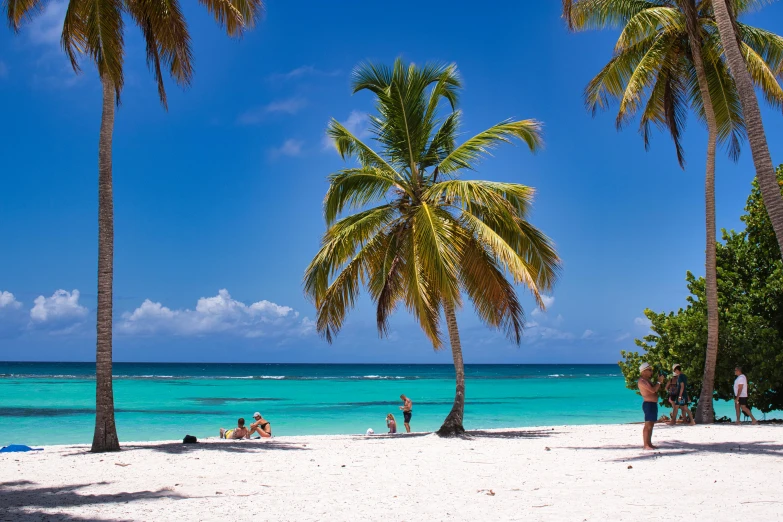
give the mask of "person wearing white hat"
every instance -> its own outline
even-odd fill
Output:
[[[643,399],[642,409],[644,413],[643,444],[643,449],[648,450],[652,450],[656,449],[651,440],[654,425],[657,419],[658,407],[658,393],[663,381],[663,375],[659,375],[657,384],[653,384],[651,380],[653,369],[651,365],[645,362],[640,365],[640,378],[638,382],[638,387]]]

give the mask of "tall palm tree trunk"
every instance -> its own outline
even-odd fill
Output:
[[[706,265],[707,333],[707,344],[702,385],[695,417],[696,422],[700,424],[706,424],[714,422],[713,398],[714,388],[714,381],[719,339],[719,317],[716,255],[716,221],[715,198],[715,168],[716,138],[717,134],[714,113],[711,104],[705,101],[705,113],[712,114],[711,123],[708,115],[708,127],[713,127],[709,130],[705,187],[706,227]]]
[[[454,306],[450,303],[444,303],[444,309],[450,340],[456,376],[456,391],[453,406],[450,412],[437,432],[439,436],[456,436],[464,433],[463,421],[465,400],[465,376],[461,345]]]
[[[708,335],[703,380],[695,420],[699,423],[712,423],[714,419],[713,403],[714,379],[719,337],[719,323],[716,248],[715,174],[715,162],[717,138],[717,122],[710,94],[702,53],[702,41],[697,9],[695,0],[680,0],[680,8],[685,14],[688,37],[693,62],[696,72],[704,107],[708,130],[708,142],[706,164],[705,188],[706,232],[706,258],[705,265]]]
[[[116,430],[114,408],[112,376],[113,265],[113,201],[112,178],[112,141],[114,122],[115,100],[115,90],[112,82],[107,78],[102,78],[103,98],[102,117],[99,141],[99,210],[98,281],[96,359],[96,422],[91,452],[119,451],[120,447]]]
[[[755,89],[740,48],[734,19],[725,0],[713,0],[713,7],[721,40],[731,73],[735,81],[739,94],[758,182],[782,255],[783,255],[783,199],[771,158],[764,129]]]

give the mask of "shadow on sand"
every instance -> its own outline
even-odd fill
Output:
[[[734,442],[696,443],[675,440],[670,440],[658,443],[658,450],[612,459],[613,462],[640,461],[669,457],[675,457],[696,454],[725,453],[735,454],[760,455],[783,457],[783,445],[775,441]],[[596,447],[562,447],[562,449],[585,450],[627,450],[631,452],[642,452],[641,448],[633,443],[628,445],[611,445]]]
[[[549,437],[557,433],[553,428],[548,429],[515,430],[499,431],[476,430],[466,431],[464,439],[465,438],[473,439],[480,438],[513,439],[540,438]]]
[[[285,451],[310,450],[304,445],[280,442],[273,439],[269,440],[214,441],[191,444],[185,444],[178,442],[148,443],[142,444],[121,444],[121,452],[136,451],[150,451],[176,455],[199,451],[245,453],[259,453],[267,451]],[[74,456],[92,454],[86,447],[83,451],[77,451],[62,456]]]
[[[50,521],[82,522],[100,520],[93,518],[86,518],[63,513],[61,514],[52,513],[48,510],[55,508],[68,508],[84,506],[97,506],[109,504],[128,503],[141,500],[164,498],[172,498],[176,499],[187,498],[168,490],[127,492],[112,494],[80,494],[79,490],[94,484],[77,484],[54,487],[39,487],[34,482],[23,480],[0,483],[0,520],[28,522],[45,520]],[[121,522],[125,522],[121,519],[112,519]]]
[[[484,430],[470,430],[465,432],[464,435],[457,437],[446,437],[446,439],[451,438],[466,440],[470,440],[484,438],[507,439],[520,439],[549,437],[558,433],[552,428],[547,429],[513,430],[496,431]],[[414,433],[378,434],[374,434],[370,436],[364,435],[355,435],[347,437],[353,440],[402,440],[410,438],[429,436],[434,434],[434,432],[412,432]]]

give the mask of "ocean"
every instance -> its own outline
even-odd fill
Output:
[[[402,430],[399,395],[404,394],[413,399],[412,431],[435,431],[451,408],[455,389],[452,365],[348,364],[250,364],[114,363],[114,387],[117,429],[121,441],[172,440],[191,434],[198,437],[217,436],[220,427],[233,428],[240,416],[251,422],[254,411],[259,411],[271,422],[274,436],[365,433],[369,427],[377,433],[386,433],[385,414],[394,413]],[[617,365],[466,365],[466,401],[464,426],[469,429],[557,425],[637,422],[641,420],[640,397],[627,387]],[[91,442],[94,427],[95,363],[0,362],[0,447],[11,443],[35,445]],[[718,415],[732,414],[732,406],[715,404]]]

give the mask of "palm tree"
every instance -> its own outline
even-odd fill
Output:
[[[162,68],[167,68],[173,79],[182,86],[189,86],[193,73],[190,37],[178,0],[70,0],[66,12],[61,41],[75,71],[80,72],[80,59],[86,56],[97,68],[102,84],[103,101],[98,150],[99,215],[98,284],[96,342],[96,422],[92,447],[93,452],[116,451],[120,449],[115,423],[112,378],[112,333],[113,239],[112,148],[115,108],[119,103],[124,80],[124,13],[138,25],[146,42],[147,62],[155,77],[162,106],[167,107]],[[230,36],[241,36],[246,28],[253,25],[262,9],[262,0],[202,0],[203,4]],[[9,23],[18,33],[24,20],[40,12],[44,6],[43,0],[9,0],[6,4]]]
[[[372,64],[362,64],[353,72],[353,92],[368,90],[375,95],[378,115],[370,118],[372,132],[380,148],[377,152],[334,119],[326,130],[344,159],[355,158],[360,165],[332,173],[324,204],[327,228],[320,249],[306,270],[303,286],[317,308],[317,330],[331,343],[357,299],[360,283],[366,286],[376,306],[377,329],[382,337],[388,333],[390,315],[401,302],[414,316],[436,351],[442,348],[441,310],[445,317],[455,367],[456,389],[454,404],[438,433],[444,436],[463,434],[465,379],[456,311],[462,304],[462,293],[467,294],[481,320],[491,327],[502,328],[512,341],[520,344],[525,318],[513,282],[525,285],[543,309],[541,293],[552,288],[561,264],[551,241],[527,221],[534,190],[521,184],[457,179],[461,171],[474,170],[478,161],[497,145],[518,138],[534,152],[541,146],[540,124],[534,120],[505,120],[456,146],[461,114],[456,108],[461,84],[455,65],[407,65],[398,59],[391,68]],[[351,209],[354,213],[339,217]]]
[[[783,197],[771,158],[753,83],[758,83],[759,71],[755,70],[754,63],[758,60],[755,50],[750,45],[742,25],[737,22],[735,14],[742,14],[743,10],[759,7],[768,2],[760,0],[734,0],[730,4],[724,0],[713,0],[715,14],[718,30],[731,72],[736,82],[744,115],[753,159],[759,185],[782,255],[783,255]],[[780,57],[783,52],[783,42],[779,41],[766,50],[768,55]],[[783,76],[783,69],[778,68],[777,73],[778,77]],[[774,76],[765,80],[773,81]],[[779,101],[775,106],[780,107]]]
[[[707,125],[708,138],[705,185],[706,220],[706,296],[708,308],[708,333],[704,380],[696,417],[699,422],[711,422],[714,417],[711,401],[718,342],[719,322],[717,302],[717,290],[715,202],[715,154],[717,141],[728,142],[730,156],[736,160],[745,130],[735,85],[722,58],[722,51],[709,4],[703,1],[700,8],[694,0],[627,2],[620,0],[584,0],[568,3],[563,10],[571,28],[576,30],[613,25],[624,25],[615,49],[615,55],[609,63],[589,85],[586,91],[587,106],[593,111],[606,107],[610,100],[620,100],[617,124],[620,128],[641,110],[641,128],[645,143],[649,147],[650,122],[667,128],[674,141],[679,163],[684,167],[684,154],[679,140],[688,107],[692,107]],[[772,73],[779,67],[779,59],[765,60],[759,56],[756,66],[772,75],[773,81],[759,82],[771,100],[783,101],[783,94]],[[776,35],[747,27],[761,36],[753,41],[758,48],[780,39]]]
[[[783,73],[779,66],[771,76],[765,68],[757,67],[760,61],[780,63],[783,52],[783,41],[769,38],[766,32],[737,23],[737,15],[765,6],[768,0],[701,0],[698,6],[705,11],[712,8],[714,12],[714,21],[738,92],[758,180],[766,207],[783,256],[783,198],[770,155],[754,85],[775,82]],[[574,28],[572,11],[579,0],[562,0],[563,14],[570,28]],[[634,9],[644,5],[650,6],[663,2],[641,1],[625,2],[624,9]],[[780,108],[780,102],[765,96],[774,107]],[[758,46],[760,37],[766,46]],[[597,6],[602,0],[594,0],[593,4]]]

